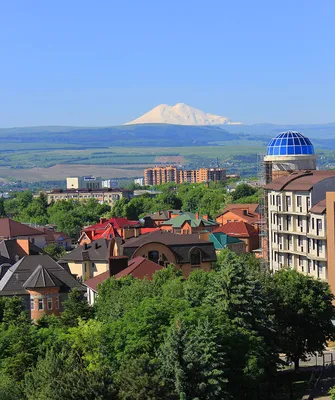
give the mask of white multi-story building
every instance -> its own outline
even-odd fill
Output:
[[[275,180],[266,186],[268,223],[268,250],[270,270],[277,271],[283,267],[292,267],[298,271],[328,281],[327,234],[326,193],[335,191],[335,171],[299,171]],[[327,223],[334,225],[334,220]]]

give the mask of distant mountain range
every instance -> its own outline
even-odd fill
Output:
[[[125,124],[125,125],[138,124],[150,124],[154,123],[163,124],[184,125],[201,126],[224,125],[239,125],[239,122],[232,122],[228,117],[215,115],[214,114],[206,113],[183,103],[178,103],[173,106],[171,106],[164,104],[159,105],[140,117],[132,121]]]

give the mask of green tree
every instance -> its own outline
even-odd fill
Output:
[[[275,323],[277,328],[280,351],[286,354],[287,358],[295,363],[295,370],[299,369],[299,360],[304,360],[309,355],[316,352],[321,352],[326,348],[327,341],[335,339],[335,330],[332,322],[335,316],[333,303],[334,297],[327,283],[302,274],[290,269],[283,269],[272,276],[268,277],[266,286],[268,302],[272,305],[275,318]]]
[[[59,260],[66,252],[63,246],[61,246],[55,243],[51,243],[44,247],[43,250],[52,257],[57,260]]]
[[[238,185],[237,185],[235,190],[232,195],[233,201],[236,201],[240,199],[241,198],[250,196],[254,195],[257,191],[258,190],[249,185],[245,183],[243,183]]]
[[[67,300],[63,302],[64,309],[61,315],[61,320],[63,325],[67,327],[72,327],[78,325],[78,319],[87,320],[93,316],[93,310],[91,306],[87,302],[87,301],[83,295],[78,289],[74,288],[69,294]]]

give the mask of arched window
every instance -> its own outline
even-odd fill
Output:
[[[159,252],[155,250],[151,251],[149,251],[148,254],[148,259],[156,263],[158,263],[159,257]]]
[[[191,266],[194,267],[200,267],[201,263],[201,251],[198,249],[192,249],[191,252],[190,256]]]

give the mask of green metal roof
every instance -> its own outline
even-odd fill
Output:
[[[209,235],[209,240],[214,244],[214,248],[217,250],[226,248],[227,245],[237,243],[242,243],[243,241],[237,238],[236,238],[229,236],[222,232],[216,232]]]
[[[198,227],[202,224],[204,227],[209,226],[215,226],[219,225],[214,221],[210,220],[207,220],[203,218],[199,218],[197,219],[195,214],[191,213],[185,213],[169,220],[164,222],[162,225],[170,225],[174,228],[180,228],[185,222],[189,223],[191,227]]]

